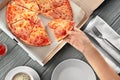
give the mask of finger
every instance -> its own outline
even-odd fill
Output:
[[[74,27],[73,30],[76,31],[80,31],[78,28]]]
[[[71,39],[70,39],[69,35],[68,37],[64,38],[64,42],[65,41],[69,43]]]
[[[65,39],[67,40],[71,40],[72,35],[68,35]]]

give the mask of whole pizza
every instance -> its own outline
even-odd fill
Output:
[[[51,29],[54,33],[57,40],[61,40],[68,34],[62,34],[67,30],[72,30],[72,29],[74,25],[73,19],[73,15],[71,7],[69,3],[69,0],[12,0],[8,5],[6,13],[6,18],[8,25],[9,28],[12,33],[18,38],[25,43],[34,46],[45,46],[51,44],[51,41],[49,35],[46,30],[45,27],[41,21],[41,20],[38,16],[38,15],[42,15],[49,18],[53,19],[52,21],[48,23]],[[62,33],[60,34],[56,34],[57,31],[59,31]],[[56,29],[53,29],[54,25]],[[54,23],[56,24],[53,24]]]

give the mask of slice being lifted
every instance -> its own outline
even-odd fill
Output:
[[[72,30],[72,28],[73,28],[75,23],[73,21],[60,19],[56,19],[48,23],[49,27],[53,30],[52,31],[54,34],[57,40],[59,41],[66,37],[67,35],[66,31]]]

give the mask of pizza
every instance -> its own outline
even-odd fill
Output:
[[[49,18],[53,19],[53,20],[49,25],[54,32],[56,36],[57,40],[60,40],[64,38],[67,34],[66,35],[66,30],[71,30],[74,24],[73,19],[73,15],[71,7],[69,3],[69,0],[12,0],[8,5],[6,13],[6,18],[8,25],[9,28],[12,33],[18,38],[25,43],[29,45],[36,46],[45,46],[51,44],[51,41],[48,33],[47,32],[45,27],[41,21],[40,17],[38,17],[39,14]],[[56,30],[51,27],[55,25],[53,25],[52,22],[55,22],[56,26]],[[61,33],[59,34],[57,34],[57,31]],[[57,24],[58,22],[59,24]],[[60,23],[59,22],[60,20]]]
[[[55,36],[58,41],[61,40],[67,36],[66,30],[67,31],[72,30],[74,26],[75,23],[73,21],[60,19],[56,19],[48,23],[49,26],[52,30]]]

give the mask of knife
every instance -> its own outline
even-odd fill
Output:
[[[4,8],[7,4],[7,3],[11,1],[12,0],[3,0],[0,4],[0,10]]]

